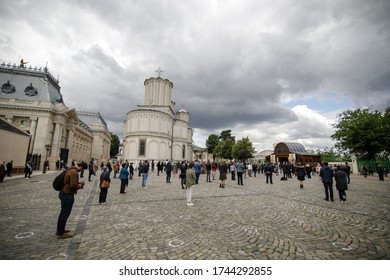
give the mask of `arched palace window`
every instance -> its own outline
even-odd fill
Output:
[[[139,156],[145,156],[146,145],[146,141],[145,139],[141,139],[140,141],[139,150]]]
[[[186,145],[183,145],[182,148],[182,159],[185,159],[186,151]]]

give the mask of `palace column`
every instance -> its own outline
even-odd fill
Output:
[[[57,121],[54,121],[54,133],[52,142],[51,147],[51,156],[53,157],[57,157],[59,154],[60,143],[62,135],[62,124]]]
[[[35,141],[36,136],[37,122],[38,118],[36,117],[30,117],[31,122],[30,131],[31,139],[29,153],[32,154],[33,152]]]

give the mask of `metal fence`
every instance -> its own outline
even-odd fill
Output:
[[[380,165],[383,169],[385,174],[387,174],[389,172],[390,168],[390,160],[357,160],[359,174],[362,174],[362,170],[365,166],[369,174],[373,175],[371,174],[377,173],[378,169],[378,168]]]

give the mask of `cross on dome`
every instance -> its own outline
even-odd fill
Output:
[[[161,67],[159,67],[158,70],[155,71],[157,74],[159,78],[164,71],[161,70]]]

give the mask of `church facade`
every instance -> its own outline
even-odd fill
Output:
[[[193,129],[189,127],[189,112],[182,108],[175,113],[175,102],[172,101],[172,95],[173,83],[167,79],[160,78],[161,71],[159,75],[145,80],[144,84],[145,88],[144,105],[138,105],[138,108],[128,112],[125,119],[123,141],[122,160],[126,160],[134,162],[149,160],[150,161],[168,160],[175,161],[192,160],[193,154],[192,145]]]
[[[69,165],[72,160],[89,162],[92,158],[98,161],[108,161],[111,142],[111,136],[105,122],[99,113],[89,113],[77,112],[74,108],[70,108],[65,105],[60,90],[59,81],[52,76],[47,68],[27,67],[23,65],[14,65],[2,63],[0,67],[0,117],[25,133],[30,136],[29,143],[24,160],[33,160],[34,170],[42,170],[44,161],[48,160],[50,169],[55,169],[57,160]],[[1,158],[1,160],[9,161],[13,158]]]

